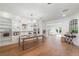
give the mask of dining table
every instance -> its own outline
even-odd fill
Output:
[[[34,39],[39,40],[39,37],[42,37],[42,41],[44,41],[44,35],[32,35],[30,36],[26,35],[23,35],[19,36],[19,41],[18,42],[19,46],[22,46],[22,49],[23,51],[25,47],[25,41],[31,39],[36,38]],[[21,44],[22,42],[22,45]]]

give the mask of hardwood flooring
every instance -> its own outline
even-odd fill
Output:
[[[35,40],[31,41],[33,40],[26,42],[25,49],[26,50],[22,50],[22,48],[17,45],[19,44],[15,44],[6,46],[0,47],[0,56],[79,56],[79,47],[73,46],[75,45],[68,44],[64,42],[61,42],[61,41],[60,37],[54,36],[49,36],[49,38],[47,38],[43,43],[41,40],[37,41]]]

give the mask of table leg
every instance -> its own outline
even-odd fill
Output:
[[[18,43],[20,47],[20,36],[19,38],[19,42]]]
[[[38,42],[38,37],[36,38],[37,40]]]
[[[44,41],[44,36],[42,36],[42,41]]]
[[[22,48],[24,51],[24,38],[22,44]]]

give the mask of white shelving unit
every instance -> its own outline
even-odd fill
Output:
[[[10,19],[5,18],[1,17],[0,18],[0,42],[10,41],[12,38],[12,20]],[[9,36],[4,37],[4,33],[9,33]]]

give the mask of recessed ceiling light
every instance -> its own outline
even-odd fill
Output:
[[[66,17],[66,14],[62,14],[63,17]]]
[[[33,23],[36,23],[36,20],[33,20]]]

